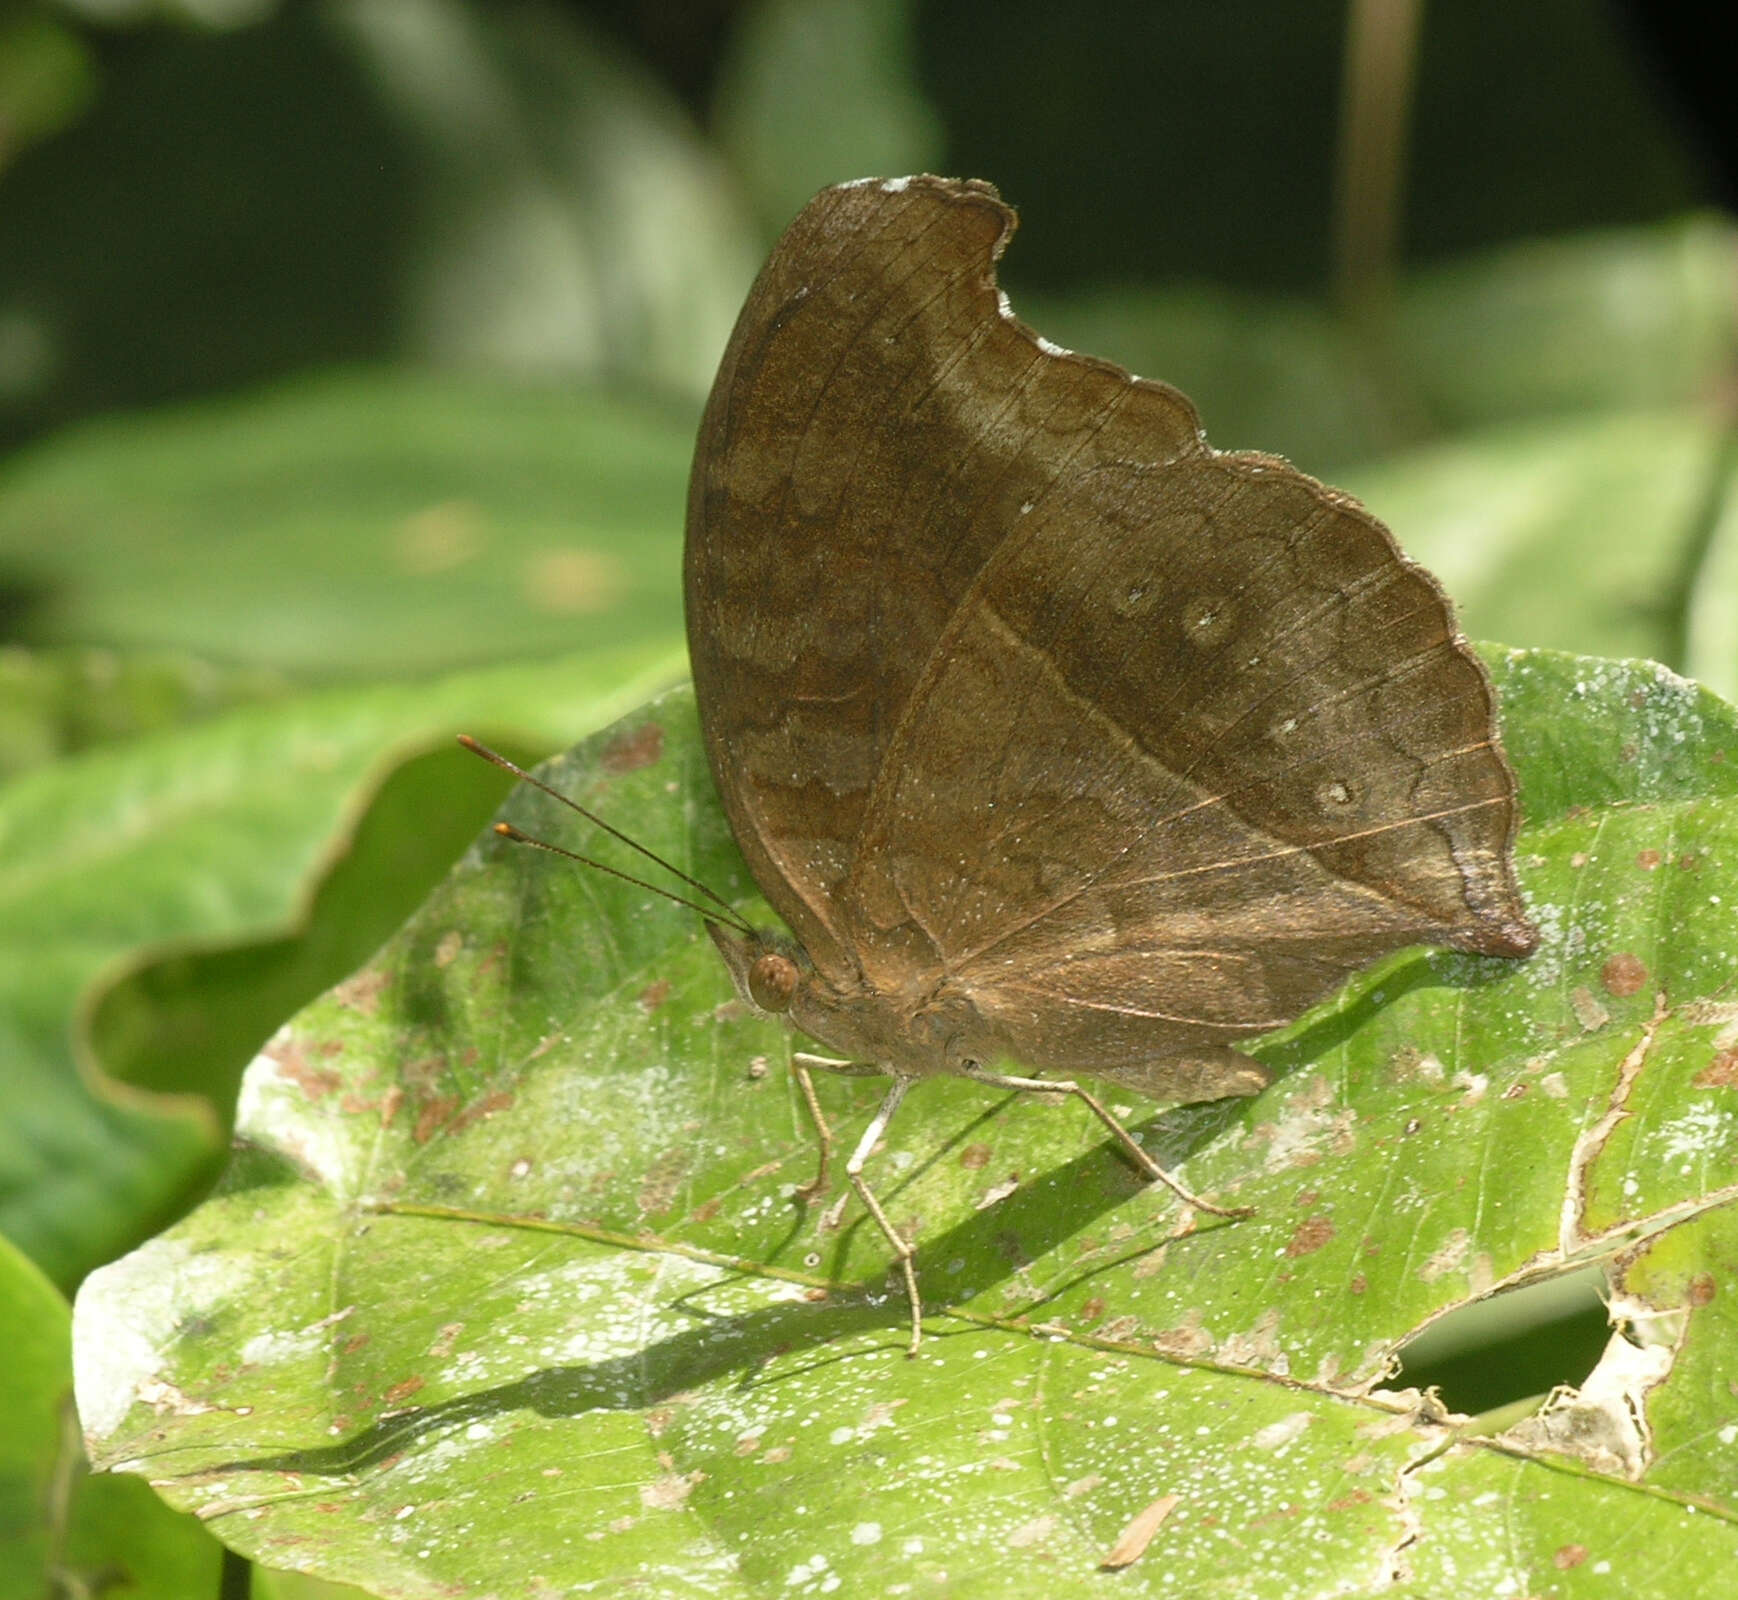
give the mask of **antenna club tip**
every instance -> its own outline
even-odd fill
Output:
[[[514,840],[522,840],[526,837],[511,824],[501,821],[493,824],[493,831],[499,836]]]
[[[481,748],[478,741],[468,734],[461,733],[456,736],[458,743],[463,747],[474,752],[480,752]]]

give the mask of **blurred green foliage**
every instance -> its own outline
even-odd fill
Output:
[[[219,1159],[236,1075],[250,1050],[407,916],[487,810],[493,791],[430,752],[464,726],[534,756],[574,740],[676,665],[680,532],[690,431],[736,309],[767,242],[816,186],[916,166],[993,179],[1025,215],[1003,273],[1019,313],[1046,335],[1176,382],[1197,400],[1216,444],[1278,451],[1358,492],[1457,596],[1469,633],[1592,653],[1649,655],[1738,693],[1738,542],[1731,416],[1738,334],[1735,232],[1616,9],[1597,0],[1445,0],[1423,12],[1400,277],[1387,314],[1347,325],[1328,297],[1344,7],[1336,0],[1120,0],[1084,10],[1022,0],[725,0],[684,8],[633,0],[16,0],[0,8],[0,937],[0,1219],[30,1262],[1,1261],[18,1321],[50,1355],[15,1373],[39,1424],[64,1390],[62,1290],[195,1201]],[[21,1562],[0,1565],[0,1593],[41,1593],[41,1552],[74,1549],[64,1440],[45,1424],[0,1465],[0,1507],[21,1506]],[[165,1536],[133,1505],[79,1581],[122,1567],[165,1592],[214,1550],[200,1528]]]

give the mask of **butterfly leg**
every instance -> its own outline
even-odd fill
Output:
[[[819,1155],[817,1172],[813,1179],[795,1189],[795,1194],[806,1204],[818,1199],[828,1189],[828,1168],[834,1141],[833,1132],[821,1108],[812,1077],[813,1070],[823,1070],[845,1076],[883,1076],[881,1069],[870,1065],[822,1057],[804,1052],[793,1052],[791,1059],[792,1070],[816,1132]]]
[[[1255,1214],[1251,1207],[1225,1208],[1201,1199],[1152,1159],[1116,1117],[1091,1093],[1072,1080],[1051,1080],[996,1074],[973,1069],[964,1074],[973,1081],[989,1086],[1019,1091],[1068,1094],[1082,1100],[1134,1162],[1149,1178],[1161,1182],[1191,1208],[1222,1217],[1239,1218]]]
[[[894,1083],[845,1166],[846,1177],[895,1252],[902,1272],[911,1316],[911,1334],[907,1355],[916,1356],[921,1342],[921,1301],[913,1263],[916,1248],[903,1238],[894,1227],[874,1193],[862,1178],[862,1170],[874,1147],[883,1136],[892,1117],[910,1087],[910,1079],[895,1078]]]

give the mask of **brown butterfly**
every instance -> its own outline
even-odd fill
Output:
[[[685,569],[688,640],[709,765],[743,856],[795,940],[708,923],[742,995],[844,1058],[797,1057],[799,1079],[828,1150],[809,1067],[892,1075],[893,1086],[845,1170],[904,1268],[915,1351],[922,1329],[912,1251],[861,1177],[864,1161],[912,1081],[936,1074],[1079,1095],[1151,1176],[1165,1176],[1105,1108],[1066,1075],[1086,1074],[1180,1103],[1259,1092],[1270,1074],[1231,1045],[1289,1021],[1377,955],[1421,941],[1494,956],[1525,956],[1537,942],[1514,883],[1515,782],[1497,740],[1491,682],[1456,630],[1444,592],[1356,502],[1267,455],[1215,452],[1180,392],[1050,344],[1013,317],[994,275],[1016,219],[989,184],[922,177],[833,187],[810,202],[774,249],[743,309],[704,414],[691,478]]]

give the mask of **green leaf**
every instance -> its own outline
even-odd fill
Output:
[[[1410,557],[1430,569],[1453,596],[1462,626],[1473,634],[1513,643],[1618,656],[1647,656],[1683,665],[1684,615],[1709,505],[1731,492],[1732,469],[1721,425],[1694,408],[1510,424],[1348,472],[1342,484],[1396,531]],[[1697,588],[1722,580],[1704,571]]]
[[[1340,475],[1356,464],[1457,435],[1517,440],[1508,454],[1519,462],[1527,435],[1514,424],[1579,419],[1592,425],[1601,414],[1708,412],[1738,349],[1738,304],[1731,287],[1732,225],[1725,220],[1697,216],[1649,228],[1576,235],[1470,255],[1403,280],[1390,323],[1375,329],[1355,330],[1318,302],[1198,284],[1163,289],[1109,286],[1064,298],[1015,294],[1015,309],[1048,336],[1177,385],[1194,400],[1216,445],[1284,454],[1312,473]],[[1019,283],[1021,245],[1011,249],[1008,276]]]
[[[1706,540],[1691,578],[1683,619],[1685,668],[1728,697],[1738,696],[1738,495],[1732,488],[1738,480],[1738,431],[1729,431],[1713,471],[1702,532]]]
[[[1535,417],[1607,411],[1663,410],[1708,400],[1717,391],[1738,347],[1738,311],[1730,265],[1738,240],[1730,219],[1709,215],[1682,218],[1652,227],[1582,233],[1531,241],[1468,256],[1412,276],[1400,292],[1393,352],[1439,429],[1456,432]]]
[[[1679,1343],[1703,1434],[1738,1425],[1731,1346],[1704,1316],[1723,1260],[1703,1233],[1731,1202],[1732,897],[1738,894],[1738,726],[1731,708],[1651,665],[1496,652],[1493,659],[1529,817],[1518,859],[1545,944],[1526,964],[1416,951],[1395,955],[1258,1051],[1285,1075],[1257,1101],[1154,1114],[1120,1090],[1111,1103],[1196,1188],[1257,1209],[1234,1224],[1194,1216],[1138,1180],[1079,1109],[942,1080],[917,1087],[870,1170],[895,1222],[917,1236],[929,1337],[918,1361],[902,1356],[904,1309],[884,1242],[853,1204],[838,1229],[793,1198],[814,1157],[779,1029],[741,1006],[691,912],[486,834],[397,939],[273,1038],[245,1078],[235,1160],[217,1195],[178,1227],[87,1281],[74,1319],[80,1408],[97,1460],[141,1472],[247,1554],[397,1596],[622,1586],[650,1594],[955,1590],[978,1595],[1102,1592],[1098,1566],[1136,1515],[1178,1497],[1121,1583],[1137,1594],[1564,1593],[1598,1575],[1630,1596],[1668,1595],[1738,1554],[1724,1457],[1655,1447],[1595,1460],[1574,1428],[1482,1440],[1382,1383],[1398,1347],[1423,1324],[1503,1287],[1614,1260],[1631,1301],[1687,1329]],[[732,899],[749,889],[706,779],[690,698],[674,692],[550,766],[545,775]],[[1676,1370],[1647,1389],[1621,1364],[1579,1397],[1609,1419],[1647,1405],[1663,1442]],[[543,795],[516,792],[505,814],[526,831],[604,851]],[[819,1085],[834,1127],[853,1138],[881,1091],[849,1078]]]
[[[759,249],[719,160],[660,79],[569,7],[458,7],[435,0],[333,7],[322,20],[369,76],[398,134],[415,151],[421,226],[399,302],[406,349],[450,364],[540,378],[608,377],[702,398],[757,266]]]
[[[194,721],[241,704],[282,694],[289,686],[282,676],[265,669],[220,666],[179,652],[122,653],[101,649],[30,650],[0,647],[0,780],[78,750]]]
[[[14,15],[0,22],[0,150],[0,166],[7,165],[22,147],[50,136],[79,115],[92,97],[96,76],[92,61],[76,33],[46,16]],[[8,386],[4,363],[0,358],[0,391]]]
[[[403,371],[307,378],[246,399],[97,421],[61,433],[12,457],[0,482],[0,579],[34,601],[22,624],[28,642],[187,650],[211,659],[274,668],[318,679],[421,673],[532,655],[660,641],[680,634],[679,551],[694,420],[685,408]]]
[[[940,169],[945,131],[917,84],[912,62],[912,0],[763,0],[747,8],[730,36],[713,101],[717,137],[766,227],[769,242],[822,187],[861,176],[895,176]]]
[[[39,1272],[4,1239],[0,1239],[0,1323],[7,1331],[7,1359],[0,1370],[0,1528],[0,1600],[27,1600],[118,1591],[147,1600],[177,1600],[216,1592],[220,1548],[193,1518],[170,1511],[141,1481],[110,1475],[91,1478],[84,1461],[71,1408],[70,1313],[64,1300]]]
[[[677,670],[666,646],[477,673],[429,683],[337,690],[251,707],[175,731],[90,751],[0,786],[0,1228],[63,1285],[165,1222],[208,1175],[222,1137],[215,1106],[233,1095],[235,1041],[249,1052],[287,1011],[355,966],[453,857],[438,813],[459,807],[462,791],[421,795],[434,823],[401,818],[393,840],[354,870],[370,800],[403,764],[465,730],[542,750],[617,713]],[[146,1043],[140,1094],[102,1077],[85,1034],[94,984],[121,981],[120,996],[94,1018],[111,1046],[137,1034],[141,995],[121,970],[169,947],[198,980],[196,995]],[[145,999],[178,985],[158,972]],[[334,915],[304,931],[323,903]],[[177,1044],[202,1052],[176,1060]]]

